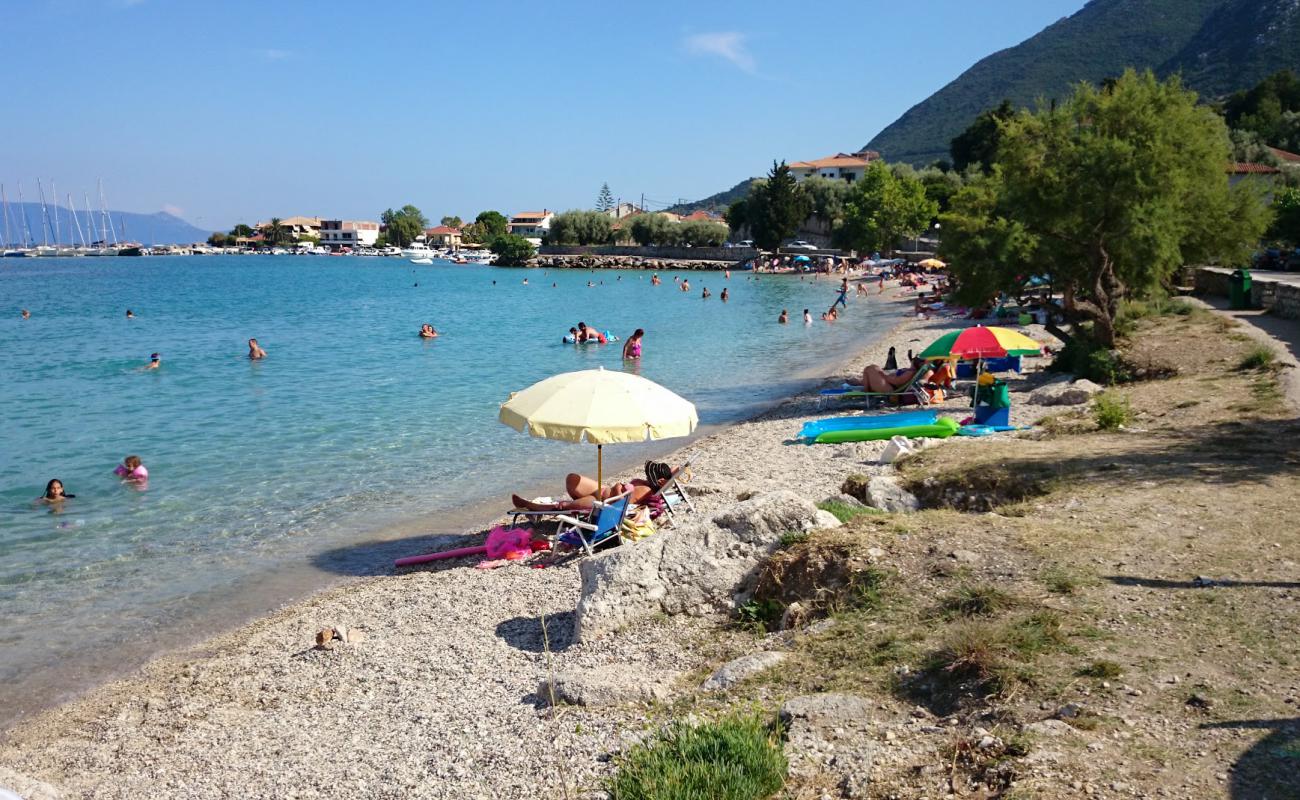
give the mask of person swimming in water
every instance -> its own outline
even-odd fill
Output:
[[[260,346],[256,338],[250,338],[248,341],[249,350],[248,357],[251,360],[259,360],[264,359],[267,355],[266,351]]]
[[[720,295],[720,300],[723,302],[727,302],[729,298],[729,293],[728,288],[724,287]]]
[[[803,312],[803,320],[805,325],[811,325],[813,320],[812,319],[809,309],[805,308]]]
[[[131,309],[127,309],[125,315],[127,319],[133,319],[135,316]]]
[[[577,339],[578,342],[596,341],[602,344],[606,343],[607,339],[605,335],[597,330],[587,326],[585,322],[578,322]]]
[[[426,323],[420,328],[419,336],[426,339],[435,338],[439,335],[438,333],[431,324]]]
[[[59,479],[55,478],[48,481],[44,494],[36,501],[42,504],[49,505],[61,505],[64,500],[75,498],[75,495],[66,493],[63,484]]]
[[[788,313],[786,309],[783,309],[780,314],[778,320],[778,324],[788,324]]]
[[[626,342],[623,351],[623,360],[633,360],[641,358],[642,352],[642,339],[644,335],[643,329],[637,328]]]
[[[21,314],[20,312],[21,319],[26,320],[30,319],[31,315],[30,311],[26,309],[21,309]]]
[[[160,368],[160,353],[155,352],[150,355],[150,363],[144,368],[148,370],[155,370]]]
[[[706,287],[702,287],[702,299],[707,299],[712,296],[711,292]]]
[[[680,290],[683,292],[689,292],[690,288],[689,279],[683,279],[680,283]]]

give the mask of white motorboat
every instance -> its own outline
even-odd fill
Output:
[[[491,264],[495,257],[491,251],[485,250],[462,250],[459,254],[462,259],[467,263],[476,264]]]
[[[425,256],[427,257],[409,258],[410,263],[421,265],[433,265],[433,258]]]

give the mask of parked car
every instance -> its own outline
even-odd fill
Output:
[[[815,251],[820,249],[819,247],[803,240],[795,240],[785,245],[783,249],[788,250],[804,250]]]

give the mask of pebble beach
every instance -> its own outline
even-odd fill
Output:
[[[394,573],[391,566],[377,565],[379,574],[355,579],[193,647],[155,660],[136,673],[16,725],[0,747],[0,782],[31,800],[59,797],[352,797],[490,798],[599,796],[600,782],[612,769],[608,755],[641,738],[661,719],[654,703],[595,709],[549,705],[538,684],[556,672],[625,666],[660,677],[670,692],[695,690],[682,676],[707,664],[697,645],[721,619],[688,616],[657,619],[596,641],[574,642],[573,617],[581,583],[575,560],[538,570],[521,564],[493,570],[473,569],[476,560],[462,559]],[[791,441],[805,420],[850,413],[810,394],[790,398],[754,418],[699,439],[666,457],[671,464],[691,459],[693,476],[687,486],[701,515],[713,515],[746,494],[788,489],[815,502],[835,494],[847,473],[879,471],[884,441],[808,447]],[[828,386],[860,373],[865,364],[883,362],[888,347],[919,350],[947,330],[969,324],[955,317],[907,318],[826,377]],[[413,553],[478,543],[486,527],[458,536],[412,542]],[[316,648],[314,635],[327,625],[361,632],[354,641]],[[1016,398],[1012,423],[1027,424],[1047,413]],[[965,417],[964,402],[956,397],[939,410]],[[911,303],[892,292],[879,302]],[[1043,330],[1030,325],[1026,332],[1045,342]]]

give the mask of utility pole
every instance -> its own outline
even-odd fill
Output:
[[[645,204],[644,193],[641,193],[640,203],[639,210],[643,212],[645,211]]]

